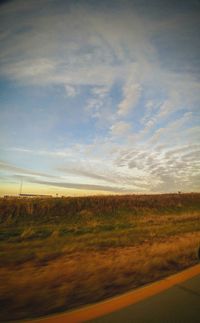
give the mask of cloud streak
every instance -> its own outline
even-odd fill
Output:
[[[99,185],[87,184],[76,183],[58,182],[54,182],[37,180],[33,180],[29,179],[29,181],[35,183],[45,185],[58,187],[71,189],[86,190],[96,191],[111,192],[117,193],[130,192],[126,189],[121,187],[122,188],[115,188],[117,187]]]
[[[37,172],[32,171],[24,168],[18,167],[17,167],[14,165],[12,165],[8,163],[1,161],[0,162],[0,170],[3,171],[18,173],[23,174],[36,175],[40,176],[49,177],[49,175]]]

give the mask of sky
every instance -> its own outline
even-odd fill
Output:
[[[200,187],[200,68],[200,0],[183,1],[145,0],[105,0],[99,1],[91,0],[14,0],[0,2],[0,195],[19,193],[20,183],[23,182],[22,193],[70,195],[111,194],[183,192],[200,192]]]

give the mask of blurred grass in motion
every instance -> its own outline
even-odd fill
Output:
[[[161,195],[102,196],[94,197],[37,199],[0,199],[0,221],[1,225],[0,234],[0,320],[4,321],[35,317],[73,308],[109,297],[158,279],[191,265],[197,262],[196,252],[200,239],[200,194],[167,194]]]

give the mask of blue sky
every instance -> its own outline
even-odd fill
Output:
[[[23,177],[23,192],[45,193],[69,195],[116,193],[142,193],[188,191],[200,191],[199,143],[200,139],[199,114],[200,90],[200,1],[174,1],[154,0],[112,1],[14,0],[2,2],[0,6],[0,93],[0,173],[1,183],[0,194],[18,194],[19,184]]]

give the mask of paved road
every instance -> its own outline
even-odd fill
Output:
[[[77,323],[81,322],[104,323],[184,323],[200,323],[200,265],[197,265],[178,274],[171,276],[160,281],[147,286],[97,304],[85,307],[81,309],[65,313],[58,315],[32,321],[29,323]]]
[[[89,321],[95,323],[160,323],[200,323],[200,275],[182,283],[178,284],[171,288],[138,303],[127,307],[118,311],[109,314]]]

